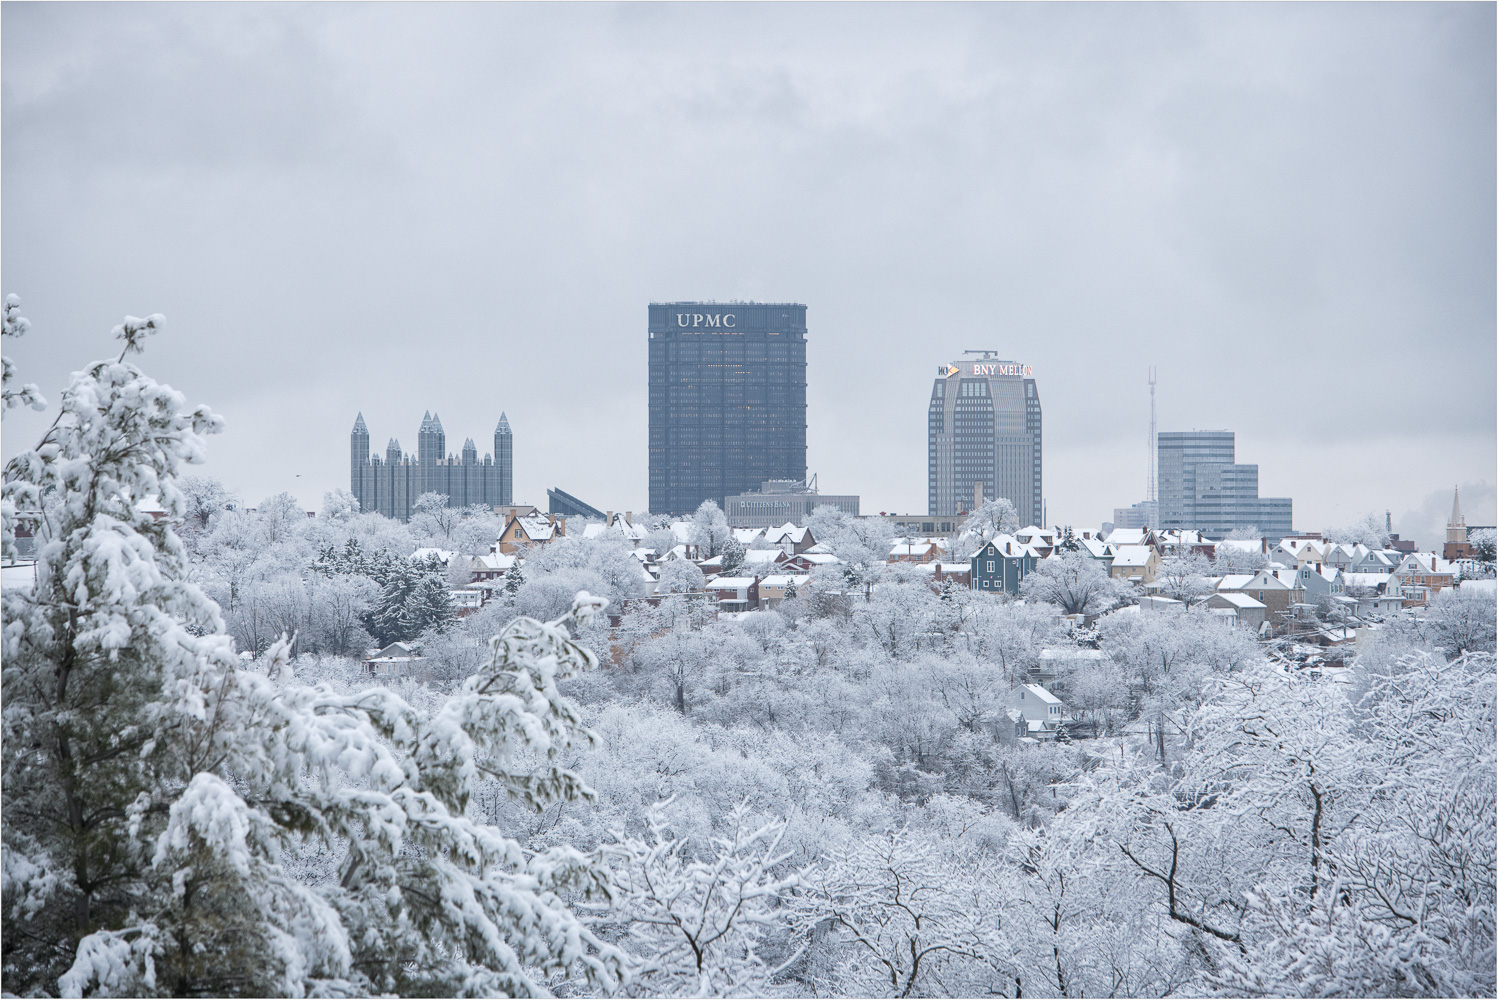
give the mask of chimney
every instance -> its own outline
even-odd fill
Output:
[[[613,523],[613,511],[605,511],[605,526],[611,526]]]
[[[1436,570],[1436,557],[1433,553],[1432,558],[1432,572],[1434,573]]]
[[[624,514],[625,523],[632,527],[632,512],[626,511]]]

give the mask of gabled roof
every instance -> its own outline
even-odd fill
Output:
[[[1015,689],[1016,693],[1021,688],[1043,703],[1048,705],[1055,704],[1057,705],[1062,704],[1061,700],[1052,694],[1043,687],[1036,684],[1024,684]]]
[[[1113,567],[1117,568],[1124,567],[1145,567],[1156,553],[1152,546],[1145,545],[1125,545],[1114,547]]]
[[[709,590],[737,590],[753,586],[757,580],[753,577],[719,577],[705,584],[705,588]]]
[[[1141,545],[1146,544],[1151,530],[1147,528],[1117,528],[1108,535],[1106,541],[1115,547],[1125,545]]]
[[[1258,574],[1231,574],[1223,576],[1217,588],[1219,592],[1246,589],[1256,578]]]
[[[1229,592],[1214,594],[1209,600],[1217,600],[1226,602],[1240,609],[1265,609],[1266,605],[1242,593]]]

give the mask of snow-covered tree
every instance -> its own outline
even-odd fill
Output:
[[[980,539],[979,544],[997,534],[1012,534],[1021,528],[1016,507],[1010,499],[1002,497],[993,497],[985,499],[978,509],[971,514],[962,526],[961,533]]]
[[[463,518],[463,511],[449,505],[448,495],[435,492],[428,492],[420,495],[413,506],[410,522],[413,532],[431,542],[445,547],[452,541],[454,533]]]
[[[803,890],[790,905],[797,926],[812,941],[817,993],[899,997],[939,995],[973,996],[1010,993],[1014,988],[1012,969],[1005,960],[1009,949],[998,926],[988,881],[958,867],[906,830],[862,840],[852,850],[806,873]]]
[[[3,395],[3,409],[7,410],[19,406],[27,406],[36,410],[46,409],[46,402],[35,384],[27,383],[17,387],[12,385],[15,373],[13,363],[9,357],[0,357],[0,368],[4,369],[0,377],[0,391]],[[20,300],[15,294],[6,296],[3,309],[3,337],[19,338],[30,330],[30,321],[20,315]]]
[[[713,500],[704,500],[697,509],[692,519],[691,541],[698,549],[700,558],[711,558],[718,555],[732,535],[724,514]]]
[[[670,559],[661,564],[656,594],[672,594],[701,593],[705,585],[705,578],[700,568],[687,559]]]
[[[730,573],[738,568],[742,564],[745,557],[745,548],[737,539],[730,534],[729,538],[723,544],[721,552],[722,558],[722,568],[724,573]]]
[[[1486,572],[1490,575],[1494,572],[1495,560],[1498,556],[1498,532],[1491,528],[1484,528],[1471,533],[1469,539],[1474,549],[1474,559],[1483,566]]]
[[[324,494],[321,515],[326,521],[341,525],[346,523],[360,512],[360,502],[351,491],[341,488],[336,488]]]
[[[1262,540],[1258,538],[1248,539],[1234,539],[1230,536],[1223,542],[1219,542],[1214,548],[1213,569],[1214,575],[1243,574],[1252,574],[1269,566],[1269,559],[1262,547]],[[1251,546],[1227,544],[1235,541],[1252,542]]]
[[[198,532],[206,532],[211,526],[212,519],[223,511],[235,507],[238,503],[237,498],[219,481],[210,477],[188,476],[182,479],[179,485],[184,497],[186,512],[183,528]]]
[[[1208,598],[1214,590],[1205,578],[1212,573],[1211,563],[1203,556],[1193,553],[1174,553],[1162,560],[1155,579],[1160,595],[1180,601],[1186,606],[1190,607]]]
[[[590,738],[555,684],[597,662],[567,632],[599,611],[602,602],[581,594],[566,619],[545,623],[520,618],[494,639],[489,665],[435,712],[425,715],[384,689],[349,695],[293,682],[284,641],[254,665],[243,666],[212,602],[192,583],[175,527],[187,513],[176,479],[181,465],[203,459],[205,435],[221,423],[207,408],[185,411],[182,395],[149,379],[121,356],[74,373],[57,420],[35,448],[19,453],[5,468],[4,497],[27,506],[55,498],[40,536],[35,584],[3,592],[3,731],[4,755],[0,866],[6,990],[27,993],[143,995],[541,994],[546,973],[572,970],[606,992],[619,984],[625,957],[587,930],[562,900],[607,891],[603,859],[560,846],[536,853],[464,813],[482,774],[536,808],[590,794],[561,761],[568,749]],[[128,354],[162,323],[154,316],[115,329]],[[160,521],[140,507],[146,495],[157,495],[168,516]]]
[[[1097,614],[1117,606],[1128,593],[1127,587],[1109,577],[1097,560],[1084,552],[1070,552],[1038,561],[1035,567],[1021,583],[1021,595],[1033,600],[1042,601],[1058,606],[1064,614]]]
[[[748,805],[741,803],[724,819],[724,832],[693,853],[690,840],[673,834],[665,810],[671,800],[653,804],[646,815],[647,837],[620,837],[614,869],[614,905],[606,919],[624,926],[624,942],[644,963],[634,987],[644,995],[710,997],[764,994],[776,970],[767,965],[761,954],[763,938],[786,926],[777,910],[786,894],[801,882],[799,873],[787,870],[790,853],[779,847],[786,828],[785,820],[752,823]]]
[[[1382,549],[1386,547],[1389,539],[1385,518],[1373,512],[1369,512],[1350,524],[1339,528],[1328,528],[1323,531],[1323,537],[1328,541],[1352,545],[1362,544],[1371,549]]]

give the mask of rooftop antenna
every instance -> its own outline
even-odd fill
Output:
[[[1148,380],[1151,407],[1148,446],[1148,468],[1147,501],[1153,504],[1157,501],[1156,441],[1157,437],[1156,422],[1156,369],[1153,365],[1148,368]]]

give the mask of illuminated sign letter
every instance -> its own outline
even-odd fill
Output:
[[[676,314],[679,327],[686,327],[688,314]]]
[[[723,326],[729,328],[734,328],[736,318],[734,314],[728,314],[722,317]]]
[[[706,325],[710,327],[716,327],[720,325],[721,314],[710,314],[705,317]]]

